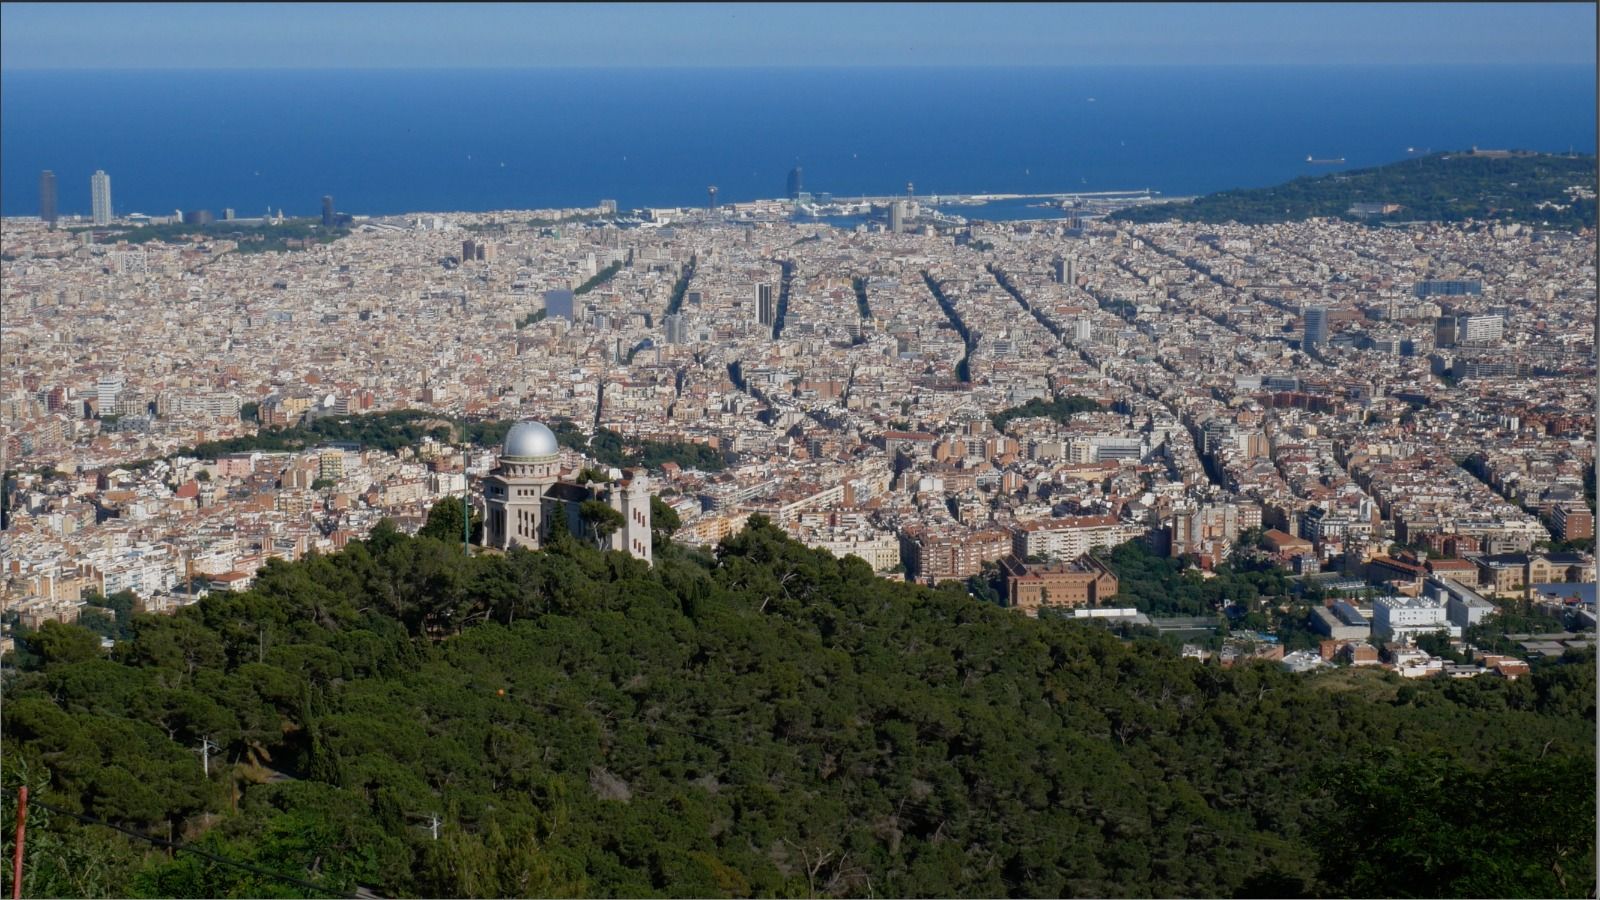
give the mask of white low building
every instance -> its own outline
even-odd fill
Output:
[[[1426,583],[1426,595],[1445,602],[1447,618],[1451,624],[1463,630],[1482,621],[1497,608],[1492,603],[1470,588],[1455,581],[1433,578],[1429,578]]]
[[[1303,673],[1326,667],[1330,665],[1316,651],[1306,650],[1289,652],[1283,658],[1280,663],[1285,670],[1296,673]]]
[[[1372,633],[1384,639],[1411,642],[1421,635],[1444,631],[1452,637],[1460,637],[1461,629],[1448,621],[1446,602],[1438,598],[1425,596],[1416,598],[1404,597],[1381,597],[1373,603]]]

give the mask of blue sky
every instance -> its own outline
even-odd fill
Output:
[[[7,2],[0,6],[0,65],[3,69],[490,67],[537,66],[975,66],[1098,65],[1555,63],[1596,65],[1596,8],[1594,3],[1148,4],[451,4],[44,4]]]

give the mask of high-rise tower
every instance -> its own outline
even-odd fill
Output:
[[[1304,338],[1303,343],[1308,346],[1327,342],[1328,335],[1328,312],[1325,306],[1309,306],[1304,308],[1303,314],[1304,320]]]
[[[110,177],[102,170],[98,170],[91,176],[92,220],[93,224],[99,226],[109,225],[113,215],[112,206]]]
[[[333,227],[335,216],[334,201],[331,195],[323,195],[321,205],[322,212],[321,223],[323,227]]]
[[[907,214],[907,201],[895,200],[890,202],[888,212],[889,229],[891,233],[898,234],[904,233]]]
[[[774,325],[776,317],[776,303],[772,284],[768,282],[761,282],[756,285],[757,291],[757,321],[760,326],[770,328]]]
[[[40,216],[46,225],[53,228],[58,218],[58,202],[56,178],[52,170],[44,170],[40,177]]]
[[[717,208],[717,198],[718,188],[714,185],[708,187],[709,207],[710,211],[715,212]]]
[[[803,191],[803,171],[801,167],[797,166],[789,172],[787,180],[787,197],[792,200],[797,200]]]
[[[664,325],[666,342],[670,345],[679,345],[684,343],[687,332],[687,323],[681,313],[672,313],[664,316]]]

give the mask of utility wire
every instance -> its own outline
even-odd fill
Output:
[[[226,858],[194,847],[190,845],[153,837],[119,826],[95,817],[67,810],[36,800],[30,800],[30,804],[63,815],[69,816],[87,823],[106,827],[137,839],[178,852],[185,852],[199,855],[219,864],[236,868],[262,876],[293,884],[314,892],[321,896],[342,896],[341,892],[329,887]]]

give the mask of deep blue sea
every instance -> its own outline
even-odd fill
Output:
[[[1341,167],[1305,164],[1306,156],[1346,159],[1345,169],[1396,161],[1411,152],[1478,147],[1595,152],[1595,67],[1294,67],[989,69],[302,71],[136,72],[6,72],[0,79],[0,213],[37,215],[39,171],[56,172],[62,213],[88,213],[90,174],[99,167],[111,174],[115,212],[161,214],[180,209],[233,207],[243,217],[282,207],[288,215],[314,215],[324,194],[333,194],[339,210],[359,214],[577,206],[612,197],[623,207],[704,204],[707,185],[717,184],[724,202],[782,195],[788,170],[801,164],[806,190],[844,195],[899,193],[912,181],[918,194],[1154,189],[1173,196],[1268,184]]]

